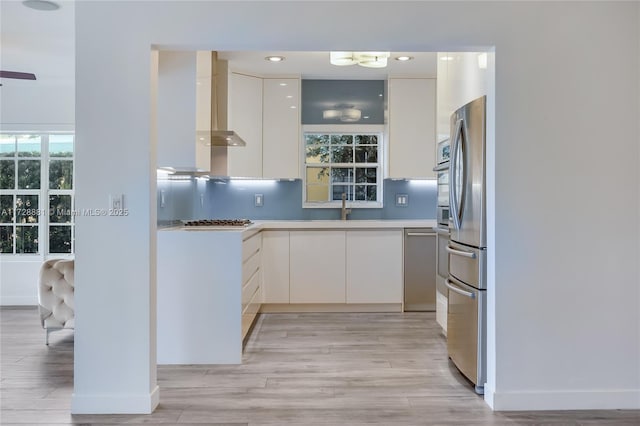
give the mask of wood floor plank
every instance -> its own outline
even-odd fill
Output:
[[[49,348],[44,343],[44,332],[40,326],[37,312],[35,308],[0,309],[0,424],[5,425],[106,425],[129,424],[244,426],[305,425],[331,426],[504,425],[594,425],[640,426],[640,411],[618,410],[531,412],[492,412],[447,357],[446,342],[432,313],[378,313],[266,314],[259,317],[247,342],[241,365],[158,366],[160,405],[152,415],[69,415],[73,387],[73,332],[52,333]]]

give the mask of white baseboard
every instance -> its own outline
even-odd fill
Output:
[[[81,395],[73,393],[72,397],[71,410],[71,414],[151,414],[155,409],[159,403],[159,388],[157,385],[149,394],[123,394],[109,395],[101,394]]]
[[[493,410],[495,410],[494,406],[495,404],[494,398],[495,394],[495,390],[492,388],[494,387],[487,382],[484,385],[484,400],[487,405]]]
[[[640,409],[640,390],[583,391],[513,392],[496,392],[489,388],[489,395],[485,386],[485,401],[496,411],[504,411],[573,410],[614,409]]]
[[[0,306],[37,306],[38,302],[37,297],[21,296],[0,296]]]
[[[262,303],[260,313],[350,313],[389,312],[403,312],[402,303],[356,304],[334,303],[296,303],[288,304]]]

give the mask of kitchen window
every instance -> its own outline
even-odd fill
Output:
[[[382,207],[382,169],[383,133],[379,131],[356,131],[350,132],[313,131],[305,128],[303,138],[305,159],[304,164],[304,207],[340,207],[342,194],[346,194],[350,207]]]
[[[74,231],[73,196],[74,134],[36,134],[14,133],[0,135],[0,254],[73,254],[73,235]]]

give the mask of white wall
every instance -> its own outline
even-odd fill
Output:
[[[152,45],[224,50],[333,50],[470,51],[496,46],[495,140],[489,140],[490,164],[495,166],[495,193],[488,194],[496,225],[490,254],[495,260],[494,280],[490,281],[490,370],[487,399],[496,409],[640,408],[639,251],[640,219],[639,156],[638,3],[476,2],[371,2],[340,3],[341,14],[322,2],[273,3],[157,2],[154,7],[126,2],[81,2],[77,4],[77,207],[104,207],[109,193],[123,192],[132,214],[123,218],[79,218],[77,225],[77,280],[84,283],[76,293],[78,324],[76,332],[74,412],[147,411],[153,407],[155,350],[148,332],[154,327],[155,255],[153,234],[154,158],[150,144],[150,49]],[[379,31],[352,32],[352,16],[359,16]],[[111,274],[95,274],[107,265],[118,270],[117,279]],[[332,32],[311,23],[332,22]],[[602,169],[614,158],[619,158],[617,165]],[[114,81],[118,84],[96,85],[95,81]],[[120,138],[109,137],[115,125]],[[106,315],[117,307],[119,316]]]

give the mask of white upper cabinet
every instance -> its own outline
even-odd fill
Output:
[[[300,79],[294,78],[264,78],[263,83],[263,143],[262,154],[263,178],[300,178],[299,154],[300,122]]]
[[[436,162],[436,80],[432,78],[389,78],[388,83],[389,139],[389,178],[435,178],[435,174],[432,170]]]
[[[262,177],[262,140],[263,90],[261,78],[231,72],[229,76],[228,109],[228,128],[235,131],[246,143],[246,147],[228,147],[228,175],[234,177]]]
[[[470,101],[487,94],[488,82],[488,71],[493,53],[489,52],[448,52],[438,53],[437,76],[437,130],[438,140],[449,138],[450,128],[450,117],[453,112]]]
[[[196,169],[196,51],[160,51],[158,57],[157,115],[157,167],[175,167]]]

